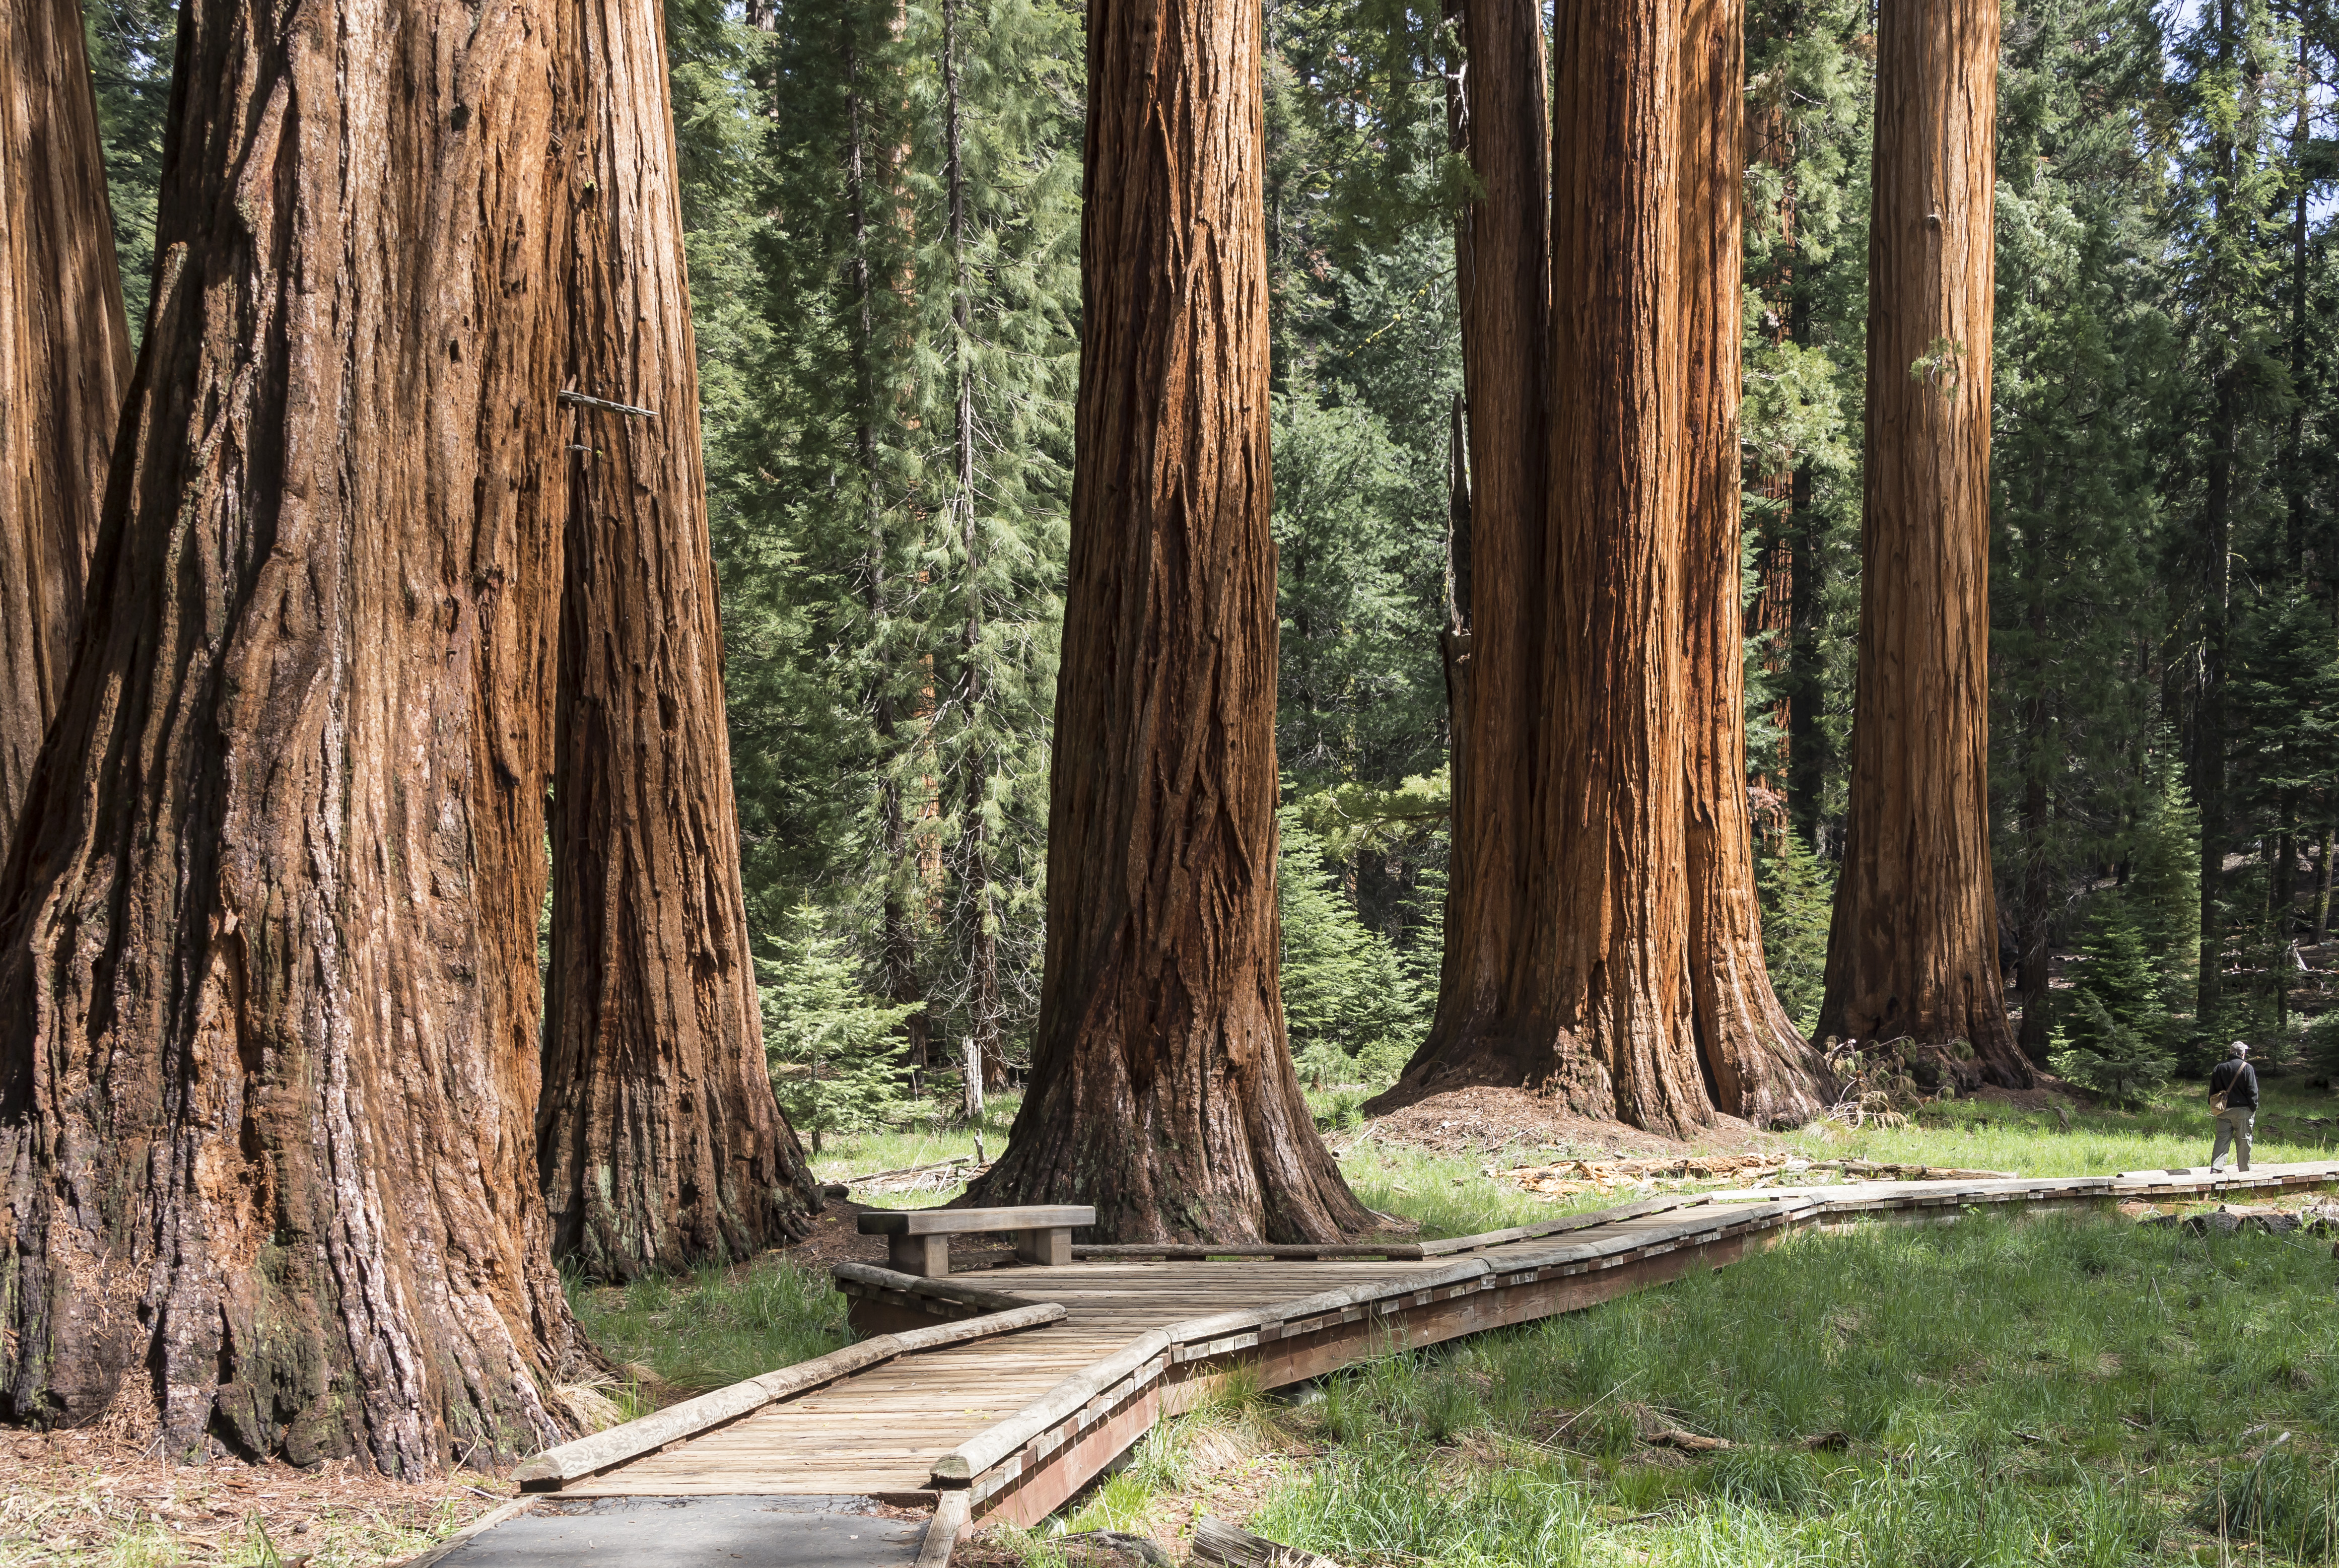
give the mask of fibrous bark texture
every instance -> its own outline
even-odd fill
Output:
[[[530,1160],[538,1063],[535,930],[545,883],[543,794],[562,501],[555,394],[567,340],[555,283],[567,197],[556,161],[566,80],[559,18],[544,5],[300,0],[276,8],[189,0],[163,183],[153,314],[127,410],[91,582],[89,630],[36,771],[0,900],[0,1008],[8,1046],[0,1090],[0,1409],[12,1418],[78,1425],[116,1405],[184,1455],[210,1438],[301,1463],[343,1453],[395,1474],[517,1455],[562,1434],[550,1390],[573,1339]]]
[[[553,813],[554,912],[537,1153],[556,1254],[606,1279],[746,1256],[803,1232],[821,1199],[794,1135],[778,1110],[766,1070],[743,892],[723,690],[718,598],[706,519],[696,370],[662,26],[653,0],[575,0],[580,54],[595,69],[578,168],[587,183],[574,220],[569,386],[588,396],[651,410],[651,418],[577,405],[559,420],[570,433],[569,471]]]
[[[1905,1038],[1942,1048],[1966,1042],[1982,1076],[2008,1086],[2029,1084],[2032,1071],[2015,1046],[1997,965],[1996,916],[1987,815],[1989,476],[1993,268],[1994,113],[1999,15],[1996,0],[1884,0],[1880,9],[1870,241],[1861,617],[1846,839],[1830,941],[1821,1031],[1880,1043]]]
[[[1683,546],[1685,637],[1689,970],[1699,1046],[1721,1107],[1763,1125],[1801,1125],[1821,1110],[1826,1064],[1793,1026],[1768,981],[1752,862],[1753,836],[1747,787],[1740,567],[1742,466],[1738,418],[1741,390],[1743,126],[1743,0],[1688,0],[1681,51],[1683,148],[1681,209],[1685,356],[1685,535]]]
[[[1438,1021],[1389,1103],[1471,1081],[1534,1085],[1584,1113],[1677,1132],[1728,1111],[1773,1122],[1817,1109],[1825,1072],[1778,1008],[1762,966],[1745,794],[1738,603],[1738,296],[1742,8],[1722,0],[1681,8],[1639,0],[1563,0],[1553,135],[1545,474],[1541,508],[1491,518],[1480,498],[1491,466],[1525,467],[1471,389],[1474,619],[1466,693],[1456,724],[1470,763],[1456,798],[1456,899]],[[1515,350],[1486,339],[1510,323],[1471,310],[1465,292],[1466,370]],[[1473,162],[1504,167],[1486,144],[1501,124],[1471,115]],[[1516,580],[1518,599],[1501,621],[1487,611],[1497,576]],[[1492,549],[1509,550],[1511,571],[1489,569]],[[1478,84],[1483,51],[1464,81]]]
[[[1501,1011],[1509,971],[1531,926],[1525,836],[1535,794],[1527,740],[1515,717],[1535,701],[1550,617],[1537,587],[1545,580],[1550,285],[1548,208],[1550,134],[1545,42],[1538,0],[1462,0],[1448,7],[1461,56],[1447,78],[1450,131],[1481,189],[1456,222],[1456,258],[1462,332],[1468,487],[1466,506],[1457,506],[1455,558],[1467,567],[1447,649],[1451,723],[1452,847],[1437,1015],[1426,1050],[1432,1054]]]
[[[1288,1056],[1279,991],[1276,873],[1276,563],[1269,526],[1267,275],[1262,202],[1261,9],[1257,0],[1092,0],[1090,9],[1081,351],[1070,575],[1051,777],[1046,971],[1029,1090],[1004,1157],[969,1197],[978,1204],[1081,1201],[1097,1206],[1096,1234],[1116,1239],[1323,1239],[1370,1225],[1315,1132]]]
[[[5,856],[44,735],[62,694],[83,615],[84,580],[96,536],[114,430],[133,370],[82,18],[73,0],[14,0],[0,10],[0,858]]]

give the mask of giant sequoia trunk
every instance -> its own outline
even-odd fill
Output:
[[[1030,1089],[1002,1159],[969,1196],[977,1204],[1085,1201],[1098,1208],[1097,1235],[1118,1239],[1324,1240],[1370,1224],[1317,1136],[1288,1057],[1279,990],[1276,884],[1276,563],[1270,532],[1267,281],[1262,203],[1261,9],[1257,0],[1091,0],[1083,257],[1083,310],[1071,562],[1051,776],[1046,968]]]
[[[605,1279],[745,1256],[804,1232],[820,1197],[769,1085],[745,916],[723,690],[717,594],[706,521],[695,354],[685,275],[675,148],[658,7],[646,0],[577,0],[578,49],[597,68],[579,159],[591,183],[574,220],[570,385],[586,395],[650,410],[646,418],[579,404],[561,419],[574,429],[561,616],[553,825],[555,900],[537,1154],[557,1252]]]
[[[0,10],[0,858],[4,858],[44,735],[60,700],[81,623],[84,581],[96,533],[113,436],[131,373],[129,345],[80,8],[70,0],[12,0]]]
[[[1762,968],[1744,788],[1737,586],[1740,9],[1721,0],[1693,7],[1568,0],[1561,8],[1550,238],[1547,473],[1543,505],[1515,524],[1533,541],[1516,551],[1515,619],[1498,626],[1481,606],[1473,629],[1466,745],[1504,765],[1472,764],[1456,807],[1456,860],[1485,846],[1467,903],[1448,917],[1468,956],[1450,957],[1437,1028],[1388,1102],[1476,1081],[1545,1088],[1581,1112],[1679,1132],[1730,1109],[1763,1119],[1797,1119],[1818,1106],[1819,1065],[1780,1011]],[[1488,540],[1504,537],[1481,503],[1488,465],[1473,431],[1474,598],[1489,605]],[[1465,311],[1465,337],[1503,330]],[[1474,158],[1489,123],[1473,113]]]
[[[2013,1040],[1999,976],[1987,802],[1989,481],[1993,266],[1994,111],[1999,30],[1998,0],[1885,0],[1880,11],[1871,212],[1861,619],[1846,841],[1831,935],[1821,1031],[1868,1041],[1969,1046],[1979,1072],[1995,1083],[2027,1086],[2033,1075]]]
[[[347,1452],[396,1474],[521,1453],[561,1434],[550,1387],[573,1341],[529,1158],[538,1064],[535,929],[544,887],[544,750],[562,505],[555,393],[567,341],[556,281],[568,191],[557,154],[567,82],[560,18],[548,3],[473,7],[372,0],[263,7],[192,0],[183,14],[150,327],[109,491],[84,646],[40,762],[0,898],[0,1010],[10,1040],[0,1099],[5,1413],[77,1425],[114,1405],[185,1455],[206,1436],[300,1462]]]
[[[1685,358],[1685,529],[1682,558],[1685,638],[1689,971],[1699,1049],[1721,1107],[1762,1125],[1801,1125],[1821,1110],[1826,1065],[1789,1020],[1768,979],[1753,871],[1745,747],[1741,568],[1741,386],[1743,126],[1743,0],[1688,0],[1682,40],[1682,256]]]
[[[1453,832],[1438,1007],[1423,1060],[1443,1052],[1450,1042],[1505,1027],[1506,977],[1533,923],[1525,873],[1527,821],[1535,796],[1526,737],[1515,719],[1537,686],[1549,617],[1535,588],[1545,574],[1546,395],[1549,347],[1549,130],[1545,44],[1538,0],[1463,0],[1448,8],[1462,59],[1447,78],[1450,133],[1481,187],[1458,221],[1455,237],[1466,418],[1466,501],[1456,506],[1456,624],[1447,634]]]

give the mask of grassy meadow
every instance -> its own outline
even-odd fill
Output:
[[[1747,1262],[1568,1317],[1416,1353],[1402,1349],[1300,1390],[1235,1395],[1150,1435],[1125,1464],[1039,1532],[991,1531],[981,1549],[1046,1563],[1065,1530],[1135,1529],[1171,1542],[1203,1511],[1351,1565],[1541,1568],[1576,1563],[1960,1568],[1999,1564],[2292,1563],[2339,1559],[2339,1355],[2330,1245],[2293,1237],[2199,1238],[2107,1215],[2026,1218],[1979,1214],[1944,1227],[1874,1226],[1842,1235],[1800,1234]],[[570,1293],[587,1329],[635,1381],[607,1392],[630,1410],[808,1356],[845,1342],[843,1304],[821,1272],[776,1253],[745,1267]],[[2188,1087],[2134,1112],[2028,1110],[1974,1100],[1924,1105],[1904,1127],[1815,1125],[1771,1141],[1808,1157],[2074,1175],[2202,1162],[2208,1149],[2206,1111]],[[1335,1094],[1317,1108],[1357,1195],[1431,1236],[1468,1233],[1623,1200],[1631,1191],[1540,1198],[1485,1173],[1540,1158],[1528,1149],[1455,1157],[1378,1140]],[[926,1124],[831,1143],[817,1172],[828,1181],[972,1154],[972,1130]],[[2268,1080],[2257,1159],[2332,1158],[2339,1102],[2291,1080]],[[1015,1107],[995,1101],[982,1138],[995,1155]],[[924,1205],[955,1195],[952,1188],[855,1198]],[[1729,1445],[1703,1453],[1664,1445],[1668,1432]]]
[[[1259,1481],[1232,1502],[1257,1533],[1349,1563],[1545,1568],[1579,1563],[1959,1568],[1966,1564],[2325,1562],[2339,1543],[2339,1351],[2331,1334],[2334,1269],[2327,1245],[2260,1236],[2205,1239],[2108,1218],[1989,1218],[1942,1227],[1875,1226],[1835,1236],[1804,1233],[1747,1262],[1563,1318],[1364,1364],[1298,1393],[1205,1411],[1160,1431],[1061,1522],[1070,1531],[1114,1527],[1173,1537],[1197,1512],[1229,1511],[1210,1491],[1232,1447]],[[1052,1554],[1044,1530],[1004,1542],[1034,1561]],[[1729,1445],[1702,1454],[1663,1445],[1675,1432]]]

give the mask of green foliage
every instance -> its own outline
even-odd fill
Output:
[[[1426,1030],[1427,1001],[1386,939],[1359,922],[1328,869],[1323,844],[1285,811],[1278,865],[1278,909],[1282,932],[1282,995],[1291,1049],[1304,1080],[1318,1087],[1329,1082],[1383,1082],[1394,1080]]]
[[[890,1003],[861,991],[841,942],[826,931],[824,912],[807,901],[792,912],[777,959],[758,959],[766,1056],[776,1093],[791,1124],[820,1152],[824,1136],[873,1129],[897,1115],[902,1108],[903,1048],[892,1038],[916,1005]]]
[[[2083,944],[2072,993],[2057,1031],[2052,1064],[2057,1074],[2117,1105],[2136,1105],[2166,1080],[2175,1063],[2164,1042],[2168,1026],[2158,980],[2144,936],[2116,892],[2099,896],[2089,934]]]
[[[1826,954],[1833,892],[1831,873],[1791,833],[1757,835],[1754,869],[1762,913],[1765,962],[1775,993],[1798,1028],[1808,1033],[1814,1028],[1823,998]]]
[[[751,389],[711,470],[725,580],[730,704],[750,905],[767,922],[808,892],[840,912],[842,934],[875,990],[923,1001],[945,1060],[978,1021],[1013,1042],[1036,1010],[1043,912],[1047,763],[1065,561],[1077,277],[1079,62],[1078,15],[1053,0],[963,0],[946,32],[940,8],[817,0],[780,9],[753,61],[750,130],[760,153],[738,210],[753,218],[731,250],[753,317],[727,334]]]
[[[2170,1001],[2190,996],[2197,971],[2200,899],[2199,818],[2185,784],[2175,746],[2164,740],[2150,759],[2147,785],[2134,823],[2122,846],[2129,869],[2124,897],[2153,960],[2163,993]]]
[[[125,310],[133,346],[143,340],[150,305],[166,119],[176,50],[178,5],[172,0],[84,0],[83,9]]]
[[[786,1254],[768,1253],[753,1262],[730,1267],[706,1267],[684,1277],[650,1275],[622,1287],[596,1287],[574,1277],[563,1277],[569,1306],[587,1337],[632,1384],[629,1401],[638,1408],[716,1388],[839,1349],[854,1337],[846,1320],[846,1302],[823,1267],[800,1263]]]

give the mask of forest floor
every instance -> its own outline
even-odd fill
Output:
[[[1051,1528],[1140,1527],[1175,1548],[1196,1513],[1211,1513],[1355,1564],[1786,1563],[2229,1562],[2200,1523],[2222,1484],[2232,1538],[2263,1500],[2272,1529],[2339,1533],[2329,1445],[2339,1434],[2339,1365],[2329,1249],[2277,1237],[2201,1238],[2107,1218],[1805,1237],[1732,1269],[1571,1317],[1351,1371],[1290,1399],[1240,1399],[1149,1436],[1129,1467],[1074,1504]],[[1730,1125],[1691,1143],[1554,1119],[1529,1096],[1475,1090],[1367,1119],[1361,1087],[1310,1094],[1319,1122],[1360,1198],[1429,1236],[1465,1234],[1666,1190],[1831,1178],[1842,1160],[2076,1175],[2204,1160],[2209,1121],[2195,1085],[2134,1112],[2036,1094],[1920,1105],[1902,1125],[1821,1123],[1784,1135]],[[399,1562],[506,1501],[509,1484],[470,1473],[418,1488],[330,1466],[171,1465],[104,1433],[0,1435],[0,1568],[35,1563],[354,1565]],[[607,1287],[571,1280],[571,1307],[617,1371],[597,1391],[627,1415],[824,1352],[849,1336],[830,1265],[883,1254],[851,1223],[862,1207],[944,1202],[964,1186],[951,1168],[850,1188],[804,1244],[739,1266]],[[972,1159],[973,1132],[933,1122],[829,1144],[814,1165],[824,1181]],[[2268,1079],[2257,1159],[2328,1159],[2339,1146],[2339,1101],[2293,1079]],[[969,1543],[971,1568],[1059,1557],[1048,1533],[992,1532]],[[1693,1453],[1651,1441],[1670,1429],[1729,1439],[1731,1448]],[[1003,1149],[1013,1099],[994,1101],[982,1133],[987,1152]]]

